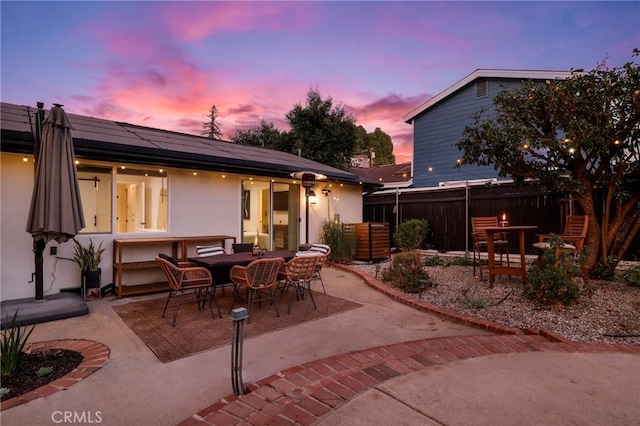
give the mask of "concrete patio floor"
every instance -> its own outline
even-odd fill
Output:
[[[640,383],[636,380],[640,361],[640,350],[634,347],[635,354],[610,352],[594,354],[573,353],[493,355],[469,359],[459,356],[446,365],[435,365],[372,385],[369,389],[339,404],[314,419],[306,418],[298,423],[345,424],[389,424],[387,420],[409,424],[495,424],[535,423],[499,417],[500,411],[488,412],[483,418],[463,407],[474,407],[473,401],[494,400],[492,393],[482,394],[481,389],[491,390],[499,382],[526,383],[526,392],[519,394],[522,398],[505,400],[518,408],[513,412],[530,416],[532,409],[545,410],[532,399],[537,395],[551,393],[566,401],[559,406],[566,410],[580,411],[595,398],[583,398],[583,390],[590,392],[593,387],[616,396],[607,400],[621,417],[604,417],[608,424],[631,424],[624,419],[639,419]],[[162,294],[125,299],[106,298],[89,302],[90,315],[39,324],[30,339],[35,342],[59,339],[89,339],[110,347],[110,356],[106,365],[85,379],[64,390],[4,411],[0,415],[2,425],[37,425],[54,424],[53,415],[60,412],[82,413],[95,419],[98,414],[103,425],[145,425],[208,424],[251,424],[247,418],[229,416],[223,405],[206,417],[197,415],[222,399],[232,397],[230,345],[165,364],[161,363],[146,346],[120,319],[110,306],[150,297],[166,297]],[[282,378],[294,367],[356,351],[418,340],[460,336],[460,343],[469,339],[497,338],[492,333],[443,319],[443,315],[430,314],[398,302],[366,285],[358,276],[337,268],[324,268],[323,273],[328,293],[363,304],[361,308],[246,340],[244,344],[243,378],[245,385],[256,387],[253,383],[279,373]],[[533,335],[530,350],[544,349],[545,338]],[[274,416],[263,423],[294,424],[290,418]],[[589,383],[576,382],[576,377],[589,377]],[[211,325],[231,319],[213,319]],[[560,412],[557,417],[545,417],[540,419],[563,419]],[[500,368],[500,374],[485,374]]]

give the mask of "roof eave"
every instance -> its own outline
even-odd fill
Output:
[[[409,123],[417,116],[428,109],[477,79],[482,78],[501,78],[520,79],[527,80],[531,79],[535,80],[544,79],[565,79],[582,73],[569,71],[522,70],[477,69],[473,72],[438,94],[412,110],[403,116],[404,122]]]

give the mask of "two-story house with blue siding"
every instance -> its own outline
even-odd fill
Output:
[[[453,85],[406,114],[402,119],[413,126],[413,188],[425,188],[443,186],[447,183],[496,179],[499,173],[491,167],[483,167],[472,165],[466,165],[460,168],[455,167],[461,153],[455,146],[460,139],[465,127],[473,123],[473,117],[482,108],[492,109],[493,98],[504,89],[517,88],[526,80],[542,81],[569,78],[572,72],[564,71],[500,70],[478,69]]]

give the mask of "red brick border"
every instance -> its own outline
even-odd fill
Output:
[[[98,342],[86,340],[55,340],[51,341],[39,342],[28,345],[28,350],[33,351],[51,349],[62,349],[79,352],[84,358],[77,367],[64,376],[57,379],[45,385],[17,397],[0,402],[0,411],[6,410],[38,398],[46,396],[58,391],[64,390],[83,379],[87,377],[105,365],[110,355],[110,351],[108,347]]]

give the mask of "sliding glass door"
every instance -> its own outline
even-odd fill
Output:
[[[242,242],[258,244],[261,249],[270,250],[287,249],[294,250],[298,248],[299,210],[299,186],[286,183],[270,182],[251,180],[243,180],[242,185]]]

